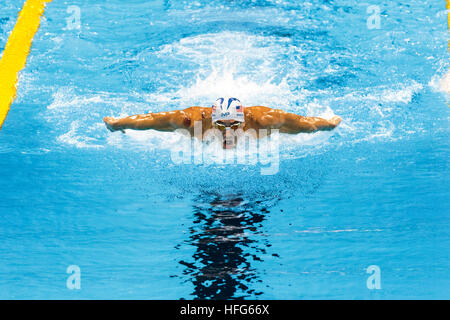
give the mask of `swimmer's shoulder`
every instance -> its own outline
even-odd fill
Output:
[[[246,107],[244,108],[244,112],[247,112],[252,114],[265,113],[275,110],[273,108],[262,106],[252,106],[250,107]]]
[[[268,112],[272,111],[273,109],[269,107],[261,106],[253,106],[249,107],[244,107],[244,113],[246,117],[254,119],[258,118],[262,116]]]

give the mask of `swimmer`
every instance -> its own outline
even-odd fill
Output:
[[[326,131],[334,129],[341,121],[341,117],[335,116],[328,120],[317,117],[308,117],[302,116],[277,109],[261,106],[244,107],[238,99],[234,98],[218,98],[212,107],[192,107],[182,110],[135,115],[124,118],[118,119],[106,116],[103,120],[106,126],[111,132],[120,131],[124,132],[125,129],[144,130],[153,129],[153,130],[170,132],[180,129],[186,129],[194,137],[194,124],[201,121],[202,138],[209,129],[217,129],[222,133],[223,143],[223,148],[227,149],[235,147],[239,135],[234,132],[241,128],[244,132],[252,128],[259,138],[259,129],[267,129],[267,134],[270,134],[272,129],[278,129],[280,133],[296,134],[299,133],[312,133],[318,131]]]

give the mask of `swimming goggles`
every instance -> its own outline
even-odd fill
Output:
[[[216,127],[221,131],[225,131],[227,128],[231,128],[231,129],[235,130],[239,128],[241,124],[241,122],[234,122],[230,124],[225,124],[219,121],[215,123]]]

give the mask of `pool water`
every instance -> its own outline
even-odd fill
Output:
[[[53,1],[48,6],[18,84],[18,95],[0,133],[0,299],[450,299],[449,111],[447,94],[442,91],[442,79],[449,68],[447,12],[444,1],[370,1],[326,0],[309,2],[277,0],[205,0]],[[308,116],[342,116],[343,122],[335,131],[279,137],[279,171],[271,175],[261,175],[262,164],[173,163],[173,148],[187,140],[179,134],[153,132],[108,133],[102,122],[103,117],[172,110],[196,105],[207,106],[223,94],[237,96],[246,105],[265,105]],[[4,0],[0,3],[0,47],[2,51],[24,1]],[[81,290],[67,288],[67,267],[77,265],[81,272]],[[367,267],[379,266],[381,289],[369,289]],[[378,5],[380,26],[374,29],[368,28],[368,7]],[[79,8],[79,29],[74,15]]]

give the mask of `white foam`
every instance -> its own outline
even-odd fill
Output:
[[[101,148],[108,142],[105,138],[109,137],[109,133],[102,122],[102,118],[111,114],[111,110],[117,110],[115,116],[126,116],[130,111],[135,110],[139,112],[146,108],[146,104],[130,103],[127,96],[119,96],[112,93],[102,92],[94,94],[77,94],[73,88],[67,87],[59,89],[53,93],[53,102],[47,106],[47,111],[45,115],[46,120],[51,123],[53,128],[58,132],[57,141],[79,148]]]
[[[448,94],[450,94],[450,71],[449,71],[441,78],[437,75],[432,79],[430,84],[435,88],[438,88],[439,90]]]
[[[148,101],[165,103],[177,101],[182,105],[197,105],[201,103],[209,105],[219,97],[226,95],[237,96],[246,105],[269,105],[283,107],[290,106],[292,101],[300,98],[292,93],[284,78],[278,81],[273,80],[280,74],[278,62],[281,54],[289,49],[289,39],[270,37],[257,36],[241,32],[227,32],[200,35],[183,39],[168,45],[163,46],[157,55],[161,57],[168,56],[185,61],[189,61],[197,64],[196,78],[187,86],[179,88],[174,91],[162,93],[156,92],[145,96]]]
[[[422,84],[415,82],[417,81],[412,81],[412,83],[399,90],[393,90],[391,89],[383,90],[381,94],[381,100],[387,102],[395,102],[406,103],[404,104],[411,102],[413,95],[418,92],[423,88]]]
[[[79,121],[73,121],[71,124],[70,129],[69,131],[61,135],[57,138],[58,141],[69,144],[69,145],[73,145],[79,148],[102,148],[102,146],[94,143],[96,141],[94,138],[84,135],[80,135],[77,131],[79,128]]]
[[[411,81],[410,83],[404,84],[398,84],[396,88],[390,88],[388,89],[383,86],[372,88],[368,88],[366,92],[362,91],[357,91],[347,94],[343,96],[334,98],[333,100],[358,101],[370,101],[385,102],[402,103],[406,104],[411,102],[413,95],[417,93],[423,89],[423,85],[415,81]]]

